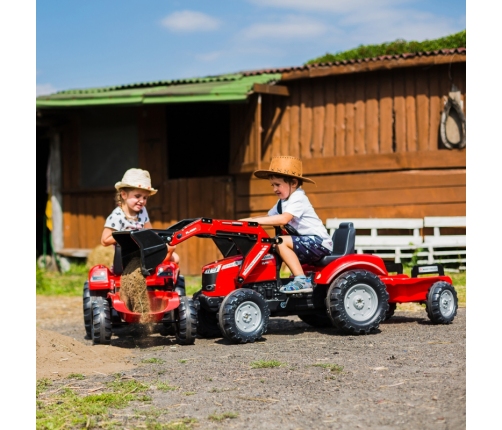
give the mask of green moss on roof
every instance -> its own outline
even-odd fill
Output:
[[[307,61],[305,65],[320,63],[329,63],[339,61],[357,60],[382,56],[387,55],[398,55],[406,53],[413,53],[434,51],[443,49],[466,48],[466,30],[463,31],[441,38],[419,42],[415,41],[406,41],[401,39],[391,42],[374,45],[361,45],[357,48],[333,54],[327,53],[320,57]]]

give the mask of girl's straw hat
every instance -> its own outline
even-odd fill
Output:
[[[257,170],[253,173],[257,178],[264,179],[268,179],[269,175],[278,175],[287,176],[303,180],[303,181],[315,184],[314,181],[306,177],[302,176],[302,161],[296,157],[288,156],[277,156],[272,158],[269,169],[267,170]]]
[[[151,187],[151,180],[149,172],[145,170],[134,168],[132,168],[126,171],[121,181],[115,184],[115,188],[118,190],[121,188],[136,188],[146,190],[150,192],[152,196],[157,193],[157,190]]]

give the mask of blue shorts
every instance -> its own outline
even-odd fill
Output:
[[[299,260],[301,264],[310,264],[318,261],[324,257],[331,254],[331,251],[323,246],[322,245],[322,239],[318,236],[291,236],[293,243],[293,249]]]

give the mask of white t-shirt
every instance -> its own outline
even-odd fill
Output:
[[[150,221],[146,207],[144,207],[139,211],[137,220],[133,220],[127,219],[121,207],[116,207],[112,212],[107,218],[104,226],[117,231],[134,230],[143,229],[145,224]]]
[[[315,212],[307,196],[302,188],[299,188],[291,194],[289,198],[285,200],[281,200],[282,209],[282,213],[288,213],[294,216],[289,223],[292,227],[296,229],[301,236],[310,236],[315,235],[321,237],[323,241],[322,246],[332,251],[333,247],[332,239],[322,222]],[[279,214],[277,204],[267,213],[270,216]]]

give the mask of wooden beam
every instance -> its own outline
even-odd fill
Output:
[[[270,85],[254,83],[253,90],[256,93],[268,94],[273,95],[288,96],[290,95],[288,86],[276,85]]]
[[[466,54],[455,53],[454,54],[427,56],[418,56],[410,58],[404,58],[364,61],[360,63],[310,67],[310,68],[302,70],[295,70],[283,73],[280,81],[306,78],[310,78],[363,72],[420,66],[429,66],[442,64],[459,63],[466,63]]]

